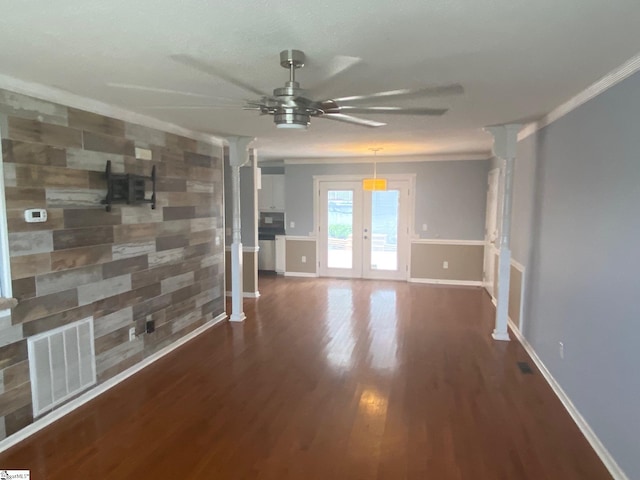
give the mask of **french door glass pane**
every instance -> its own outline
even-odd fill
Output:
[[[399,190],[389,190],[385,191],[372,191],[372,197],[371,240],[371,269],[382,270],[389,270],[394,271],[398,269],[398,227],[399,205]]]
[[[353,229],[353,190],[328,190],[328,203],[327,208],[328,216],[327,223],[328,227],[327,258],[327,266],[330,268],[340,268],[351,269],[353,266],[353,245],[352,241]]]

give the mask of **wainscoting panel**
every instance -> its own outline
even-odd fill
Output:
[[[484,246],[481,242],[468,242],[457,244],[447,242],[439,243],[418,241],[411,244],[411,264],[410,275],[412,281],[431,280],[441,280],[445,283],[450,284],[457,282],[464,282],[461,284],[471,284],[468,282],[482,282]]]
[[[286,275],[294,276],[296,274],[302,274],[306,276],[313,276],[317,275],[316,238],[311,238],[297,237],[293,239],[286,237]],[[301,261],[304,255],[306,262]]]

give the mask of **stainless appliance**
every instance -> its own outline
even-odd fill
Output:
[[[285,235],[285,227],[284,212],[261,212],[259,217],[258,234],[258,244],[259,248],[258,257],[258,270],[267,271],[275,271],[276,262],[275,259],[276,252],[275,245],[275,235]]]

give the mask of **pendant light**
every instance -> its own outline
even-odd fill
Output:
[[[383,178],[377,178],[377,171],[376,164],[377,152],[383,148],[376,148],[368,149],[374,152],[374,173],[373,178],[367,178],[363,179],[363,190],[368,191],[387,191],[387,180]]]

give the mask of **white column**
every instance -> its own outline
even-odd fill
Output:
[[[503,174],[504,184],[502,203],[502,215],[500,221],[500,250],[498,266],[498,284],[495,326],[492,336],[495,340],[509,341],[508,328],[508,316],[511,252],[510,248],[511,226],[511,216],[513,193],[513,170],[516,157],[517,135],[521,127],[518,123],[487,127],[486,130],[492,134],[494,138],[493,152],[500,162]]]
[[[244,165],[249,161],[248,146],[254,139],[250,137],[228,137],[229,147],[229,156],[232,179],[232,234],[231,257],[231,276],[232,312],[229,321],[242,322],[246,317],[243,311],[243,280],[242,276],[243,260],[243,253],[241,237],[241,216],[240,193],[240,167]]]

